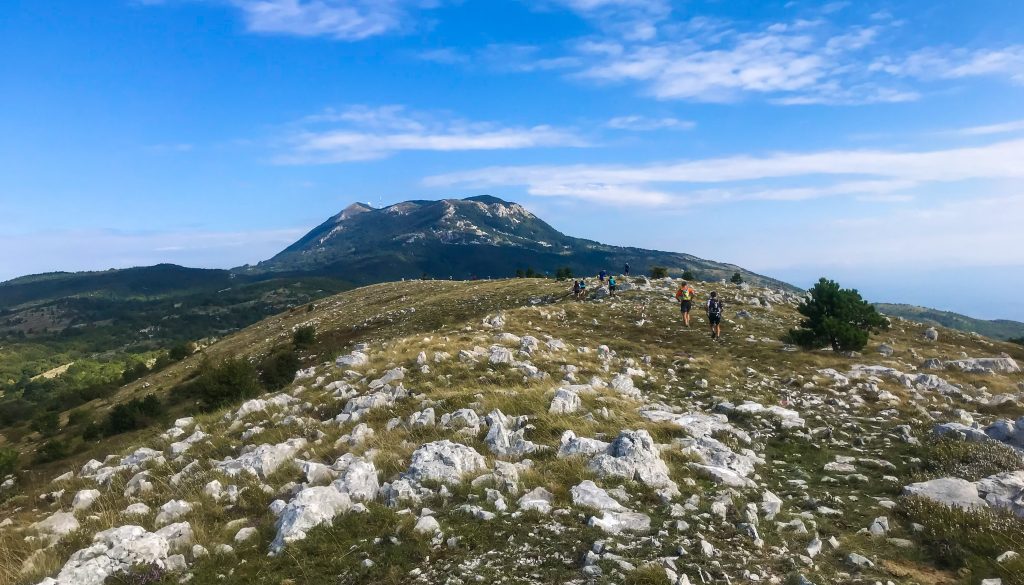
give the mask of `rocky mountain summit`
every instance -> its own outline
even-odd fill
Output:
[[[683,329],[672,295],[678,280],[621,279],[618,295],[601,288],[583,303],[568,299],[564,283],[535,279],[465,282],[409,281],[370,286],[270,318],[153,377],[126,386],[115,401],[170,388],[205,359],[265,353],[303,327],[316,327],[320,341],[287,388],[212,411],[177,418],[159,431],[136,433],[128,443],[104,442],[73,465],[5,479],[0,510],[0,582],[81,585],[112,583],[852,583],[1024,583],[1024,379],[1021,347],[899,319],[861,354],[799,351],[780,340],[798,320],[799,295],[784,289],[707,282],[696,287],[699,300],[716,289],[725,299],[724,342],[711,341],[697,310],[694,329]],[[353,209],[343,222],[372,213]]]
[[[647,274],[652,266],[662,266],[678,270],[689,269],[698,277],[709,280],[731,277],[737,271],[749,282],[792,289],[786,284],[732,265],[707,260],[686,254],[613,246],[565,235],[520,205],[487,195],[462,199],[420,200],[407,201],[378,209],[357,202],[314,229],[274,257],[255,266],[239,270],[240,275],[307,272],[330,275],[361,284],[406,278],[417,278],[424,274],[437,278],[506,277],[528,268],[552,274],[559,268],[568,267],[578,274],[596,274],[601,270],[620,270],[628,261],[636,274]]]

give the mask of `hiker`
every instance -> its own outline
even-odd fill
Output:
[[[604,270],[600,270],[599,273],[599,280],[603,285],[607,272]]]
[[[611,275],[608,282],[610,296],[615,296],[616,286],[615,276]]]
[[[624,267],[624,276],[629,276],[629,272],[630,268],[629,263],[627,262]]]
[[[710,297],[707,303],[707,313],[711,329],[712,339],[721,339],[721,322],[724,306],[722,302],[718,297],[716,292],[711,292]]]
[[[695,290],[686,282],[682,282],[676,292],[675,297],[680,303],[680,307],[683,317],[685,327],[690,328],[690,313],[692,306],[692,302],[695,295]]]
[[[585,279],[580,279],[580,286],[578,300],[585,300],[586,296],[586,283]]]
[[[580,283],[578,280],[574,280],[574,281],[572,289],[572,294],[573,298],[578,300],[580,292]]]

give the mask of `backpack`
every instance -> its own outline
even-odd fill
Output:
[[[722,303],[718,298],[708,300],[708,314],[711,316],[720,316],[722,313],[723,307]]]
[[[692,300],[692,295],[693,291],[688,287],[686,288],[681,288],[677,291],[676,296],[677,300],[686,301]]]
[[[611,286],[615,286],[615,279],[614,277],[610,277],[609,280],[609,285]]]

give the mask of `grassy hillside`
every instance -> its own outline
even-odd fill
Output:
[[[1011,320],[988,320],[978,319],[952,312],[911,305],[901,304],[875,303],[878,310],[888,315],[897,316],[932,325],[945,327],[962,331],[974,332],[987,337],[1004,340],[1024,338],[1024,323]]]
[[[971,416],[983,426],[998,418],[1024,415],[1020,399],[996,403],[991,397],[1021,393],[1022,374],[982,374],[950,369],[935,372],[957,390],[913,389],[889,377],[844,383],[834,376],[866,363],[913,373],[926,359],[1007,354],[1024,360],[1024,348],[943,329],[938,342],[924,341],[924,326],[903,322],[871,341],[863,356],[844,357],[829,351],[794,351],[778,340],[796,323],[795,297],[764,289],[701,284],[697,298],[719,289],[727,304],[723,343],[711,341],[697,312],[693,330],[682,329],[670,282],[582,303],[566,298],[566,284],[540,278],[474,282],[408,281],[362,287],[272,316],[159,371],[81,406],[74,423],[65,411],[50,438],[31,431],[8,439],[21,455],[16,479],[1,491],[0,517],[11,521],[0,533],[0,583],[34,583],[54,575],[101,530],[132,524],[155,532],[161,507],[173,498],[192,505],[176,522],[189,522],[189,543],[176,545],[185,566],[172,570],[161,556],[112,579],[120,583],[208,583],[670,583],[785,582],[975,583],[994,576],[1009,584],[1024,583],[1024,563],[994,560],[1002,551],[1021,549],[1022,522],[1002,514],[954,511],[899,494],[907,483],[958,473],[972,477],[1024,468],[1021,458],[999,445],[931,440],[932,425]],[[329,477],[355,461],[370,468],[381,484],[406,478],[419,501],[374,495],[353,508],[342,506],[293,534],[279,555],[267,555],[279,530],[303,515],[299,495],[332,491]],[[195,389],[224,389],[203,381],[222,360],[238,357],[261,368],[286,352],[296,355],[295,369],[314,368],[270,394],[277,406],[251,402],[238,410],[247,393],[213,407]],[[467,447],[482,457],[453,484],[408,479],[423,447],[444,439]],[[82,439],[82,420],[105,418],[118,407],[149,396],[161,403],[143,428],[103,438]],[[248,453],[258,445],[301,445],[272,472],[230,475],[215,462]],[[599,466],[600,456],[559,456],[567,432],[608,442],[643,430],[654,444],[633,443]],[[609,532],[591,518],[621,518],[574,499],[573,490],[589,480],[639,524],[623,532]],[[72,509],[78,492],[98,486],[81,468],[90,457],[113,466],[133,451],[139,463],[110,468],[112,478],[88,509]],[[44,548],[31,525],[60,511],[74,512],[79,527]],[[472,412],[482,419],[497,410],[511,418],[460,429],[443,415]],[[67,441],[69,454],[45,463],[33,462],[43,443]],[[560,387],[578,398],[578,410],[551,411]],[[334,365],[362,342],[368,363]],[[888,528],[878,537],[865,530],[882,516]],[[145,504],[149,510],[135,517],[122,513],[129,504]],[[523,441],[540,447],[527,454],[506,451]],[[708,471],[719,464],[735,471],[733,480]],[[184,414],[197,417],[177,431],[168,428]],[[404,368],[400,380],[374,382],[397,368]],[[214,496],[219,488],[238,487],[238,497]],[[775,410],[736,409],[747,400]],[[289,506],[279,517],[270,510],[275,499]],[[671,420],[683,412],[697,417],[681,425]],[[862,555],[871,565],[852,565],[850,554]],[[232,366],[238,380],[248,384],[243,367]],[[882,342],[894,349],[889,357],[877,352]],[[73,478],[50,483],[67,470]],[[296,333],[315,329],[313,340]]]

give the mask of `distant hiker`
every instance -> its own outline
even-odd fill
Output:
[[[599,275],[599,280],[603,285],[607,272],[604,270],[600,270]]]
[[[626,276],[630,275],[629,274],[630,267],[628,262],[626,262],[624,268],[624,275]]]
[[[579,296],[578,299],[581,300],[585,300],[586,296],[586,283],[585,279],[581,279],[580,282]]]
[[[675,297],[680,303],[680,307],[684,322],[684,324],[688,329],[690,326],[690,313],[695,292],[693,288],[689,286],[687,282],[683,282],[676,291]]]
[[[580,283],[578,280],[574,280],[572,290],[572,294],[573,298],[578,300],[580,292]]]
[[[615,278],[612,274],[608,279],[609,292],[610,296],[615,296],[616,284]]]
[[[711,292],[710,297],[707,303],[707,313],[711,329],[712,339],[720,339],[721,335],[721,322],[724,306],[722,302],[718,297],[716,292]]]

